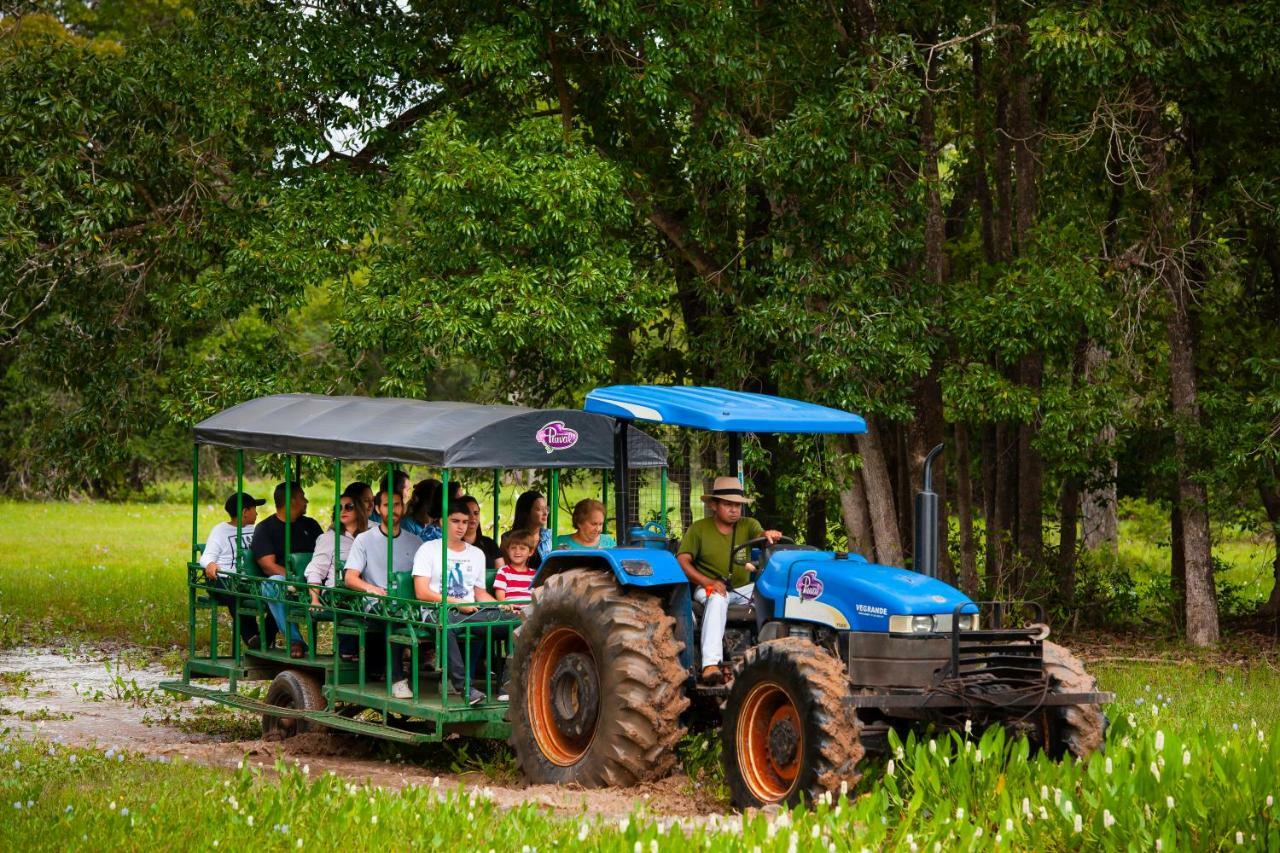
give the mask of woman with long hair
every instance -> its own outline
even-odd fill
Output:
[[[545,496],[535,490],[530,490],[521,494],[516,501],[512,530],[531,530],[538,538],[538,547],[528,563],[536,569],[552,549],[552,532],[546,527],[550,511]]]

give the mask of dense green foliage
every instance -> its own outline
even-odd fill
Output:
[[[181,463],[187,425],[239,400],[284,389],[575,404],[588,387],[608,381],[695,382],[775,392],[853,408],[872,417],[875,441],[824,448],[765,439],[753,451],[763,514],[811,531],[843,519],[856,546],[890,560],[911,549],[909,494],[925,449],[949,442],[944,492],[961,521],[942,568],[975,592],[1073,595],[1081,497],[1112,485],[1172,509],[1171,615],[1199,643],[1217,636],[1208,520],[1280,526],[1280,163],[1276,160],[1275,3],[791,3],[527,4],[158,0],[146,3],[32,3],[0,20],[0,367],[8,390],[0,419],[0,478],[23,493],[121,495]]]

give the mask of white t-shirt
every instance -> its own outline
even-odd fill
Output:
[[[484,588],[486,584],[485,556],[482,550],[470,544],[465,544],[461,551],[448,550],[447,595],[450,602],[475,602],[475,588]],[[430,588],[437,593],[441,592],[443,571],[441,571],[442,545],[440,541],[427,542],[419,548],[413,560],[412,575],[427,577]]]
[[[387,538],[379,527],[373,527],[356,537],[346,560],[344,571],[359,570],[363,581],[388,590],[387,549]],[[422,539],[402,530],[394,539],[393,552],[393,571],[409,571],[414,564],[414,554],[422,545]]]
[[[235,542],[237,529],[236,523],[223,522],[216,525],[209,534],[199,562],[204,567],[217,563],[220,573],[235,573],[237,569],[237,551],[248,553],[251,546],[254,524],[245,525],[241,529],[241,541],[238,549]]]

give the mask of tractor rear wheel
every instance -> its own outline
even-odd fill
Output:
[[[267,704],[285,708],[306,711],[325,710],[326,704],[319,682],[310,674],[289,668],[278,673],[268,688],[265,700]],[[264,739],[282,739],[323,728],[298,717],[286,717],[263,714]]]
[[[510,740],[523,773],[534,784],[577,784],[587,787],[628,786],[666,776],[675,762],[674,748],[685,730],[679,718],[690,702],[681,689],[686,676],[678,658],[682,646],[674,637],[674,619],[665,613],[658,599],[646,593],[621,588],[610,573],[580,567],[555,574],[533,592],[533,603],[524,608],[521,626],[516,630],[508,670]]]
[[[803,638],[784,638],[763,643],[750,650],[728,696],[722,733],[722,758],[733,805],[742,808],[784,803],[789,805],[855,784],[860,776],[855,767],[865,752],[860,741],[860,723],[853,708],[846,701],[850,696],[849,678],[839,660]]]
[[[1046,708],[1048,736],[1048,753],[1057,760],[1068,755],[1078,758],[1084,758],[1103,748],[1107,719],[1100,706],[1095,703]],[[1094,692],[1098,689],[1096,679],[1087,674],[1081,661],[1064,647],[1047,641],[1043,645],[1044,668],[1049,681],[1051,693],[1077,693]]]

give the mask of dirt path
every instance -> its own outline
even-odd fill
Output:
[[[392,788],[419,785],[486,789],[498,805],[512,807],[532,802],[551,811],[607,817],[628,815],[643,804],[651,814],[691,818],[713,814],[722,807],[707,798],[693,795],[688,777],[679,774],[641,788],[596,791],[549,786],[499,785],[478,773],[455,775],[432,770],[400,757],[388,758],[380,741],[341,734],[308,734],[277,742],[198,732],[188,721],[215,704],[201,700],[171,702],[156,686],[172,676],[155,665],[129,668],[99,654],[71,655],[46,650],[0,652],[0,724],[23,736],[83,747],[113,748],[155,757],[181,758],[212,766],[234,767],[243,760],[270,769],[277,759],[308,767],[312,774],[331,771],[347,778]],[[242,731],[251,727],[248,719],[228,714],[217,718]]]

